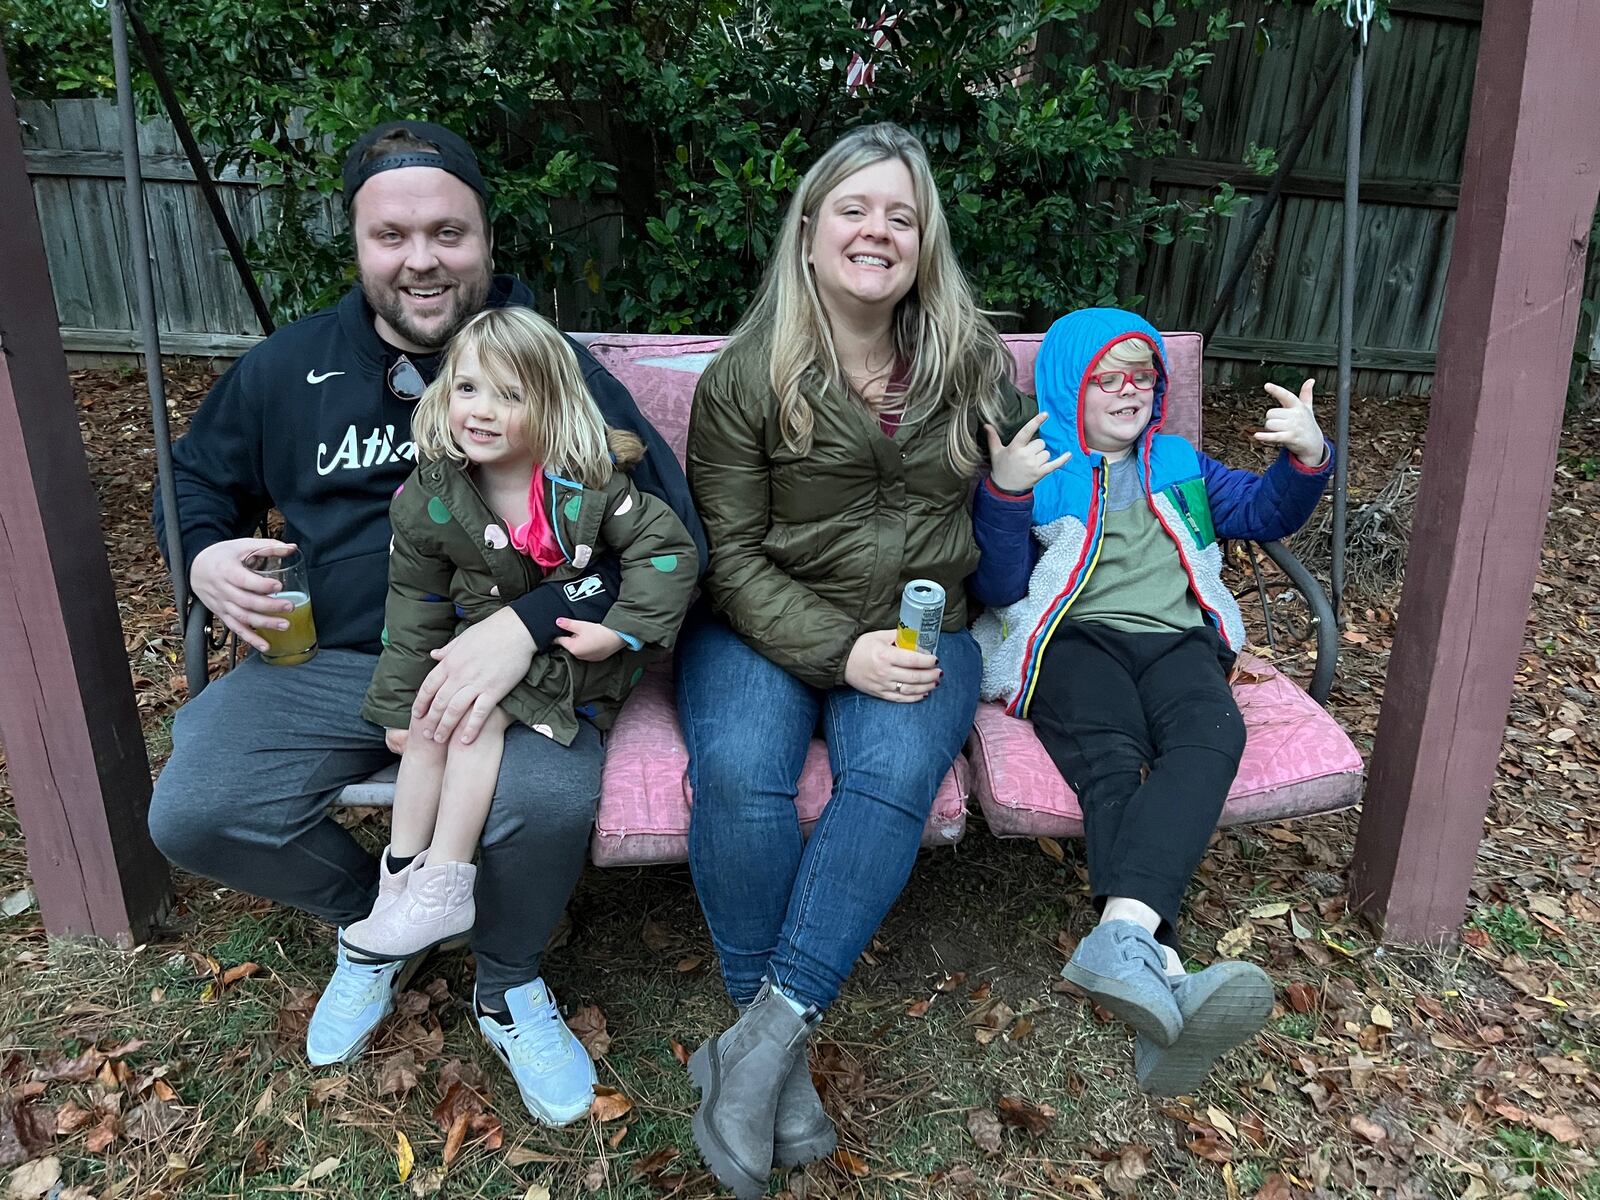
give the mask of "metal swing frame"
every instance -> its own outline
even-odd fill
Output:
[[[130,0],[107,0],[111,25],[124,170],[129,241],[155,445],[167,556],[183,643],[188,696],[196,697],[207,684],[210,653],[230,643],[237,654],[237,638],[215,635],[208,610],[190,595],[181,537],[161,357],[155,293],[133,91],[128,32],[131,24],[143,56],[265,335],[274,331],[271,316],[163,65],[158,45]],[[1339,318],[1334,500],[1330,575],[1331,599],[1305,565],[1279,542],[1261,543],[1261,550],[1282,572],[1309,608],[1308,624],[1317,639],[1316,663],[1308,692],[1325,705],[1335,678],[1346,560],[1349,407],[1352,376],[1364,58],[1373,0],[1347,0],[1346,23],[1352,27],[1348,130]],[[1307,119],[1292,136],[1275,179],[1252,218],[1236,262],[1226,275],[1204,333],[1212,334],[1227,305],[1337,71],[1331,69],[1317,87]],[[1276,646],[1273,603],[1253,551],[1249,559],[1263,610],[1269,646]]]

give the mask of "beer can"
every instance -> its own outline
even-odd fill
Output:
[[[945,610],[946,595],[942,586],[931,580],[918,579],[908,582],[903,592],[896,641],[898,647],[932,655],[936,654]]]

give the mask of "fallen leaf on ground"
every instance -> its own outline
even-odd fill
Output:
[[[419,1084],[419,1072],[414,1053],[408,1050],[403,1050],[384,1058],[377,1077],[376,1092],[379,1097],[393,1095],[402,1100]]]
[[[1186,1147],[1191,1154],[1200,1159],[1221,1164],[1231,1162],[1232,1152],[1225,1142],[1210,1132],[1201,1135],[1186,1142]]]
[[[406,1183],[413,1171],[415,1162],[414,1150],[404,1131],[396,1131],[396,1166],[398,1183]]]
[[[1540,1065],[1550,1074],[1580,1077],[1587,1075],[1590,1071],[1585,1065],[1560,1056],[1545,1056],[1537,1059]]]
[[[994,1113],[986,1109],[974,1108],[967,1113],[966,1125],[973,1142],[981,1149],[988,1153],[996,1153],[1000,1150],[1002,1129],[999,1119]]]
[[[42,1200],[61,1180],[61,1165],[58,1157],[50,1156],[24,1164],[11,1173],[7,1181],[7,1200]]]
[[[635,1177],[643,1177],[657,1174],[679,1157],[680,1152],[676,1146],[663,1146],[632,1165],[631,1172]]]
[[[604,1012],[596,1005],[587,1005],[575,1011],[567,1024],[572,1032],[584,1046],[593,1060],[600,1061],[609,1050],[611,1041]]]
[[[135,1108],[125,1118],[123,1124],[124,1133],[131,1142],[154,1142],[163,1137],[184,1120],[184,1111],[172,1103],[156,1097],[146,1101]]]
[[[97,1049],[91,1048],[71,1059],[57,1058],[35,1069],[30,1076],[35,1080],[49,1082],[71,1082],[86,1083],[95,1078],[107,1060],[107,1056]]]
[[[1563,1144],[1572,1144],[1582,1141],[1584,1136],[1582,1129],[1576,1125],[1570,1116],[1563,1114],[1548,1118],[1530,1114],[1528,1120],[1534,1126]]]
[[[1005,1124],[1021,1128],[1034,1137],[1040,1136],[1048,1130],[1056,1115],[1056,1110],[1048,1105],[1040,1105],[1020,1096],[1002,1096],[998,1102],[999,1118]]]
[[[414,1175],[410,1183],[411,1195],[418,1200],[424,1200],[439,1193],[443,1186],[447,1173],[443,1167],[432,1167]]]
[[[595,1085],[595,1098],[591,1106],[590,1115],[595,1119],[603,1123],[621,1118],[633,1109],[633,1102],[621,1091],[602,1085]]]
[[[1363,1116],[1357,1114],[1351,1116],[1349,1124],[1352,1131],[1369,1143],[1376,1144],[1387,1139],[1388,1135],[1387,1131],[1380,1125]]]
[[[443,1165],[447,1168],[451,1166],[462,1148],[468,1129],[470,1118],[468,1112],[457,1112],[447,1131],[442,1157]]]
[[[976,1025],[974,1036],[980,1044],[987,1045],[1007,1029],[1016,1018],[1016,1012],[1002,1000],[993,1000],[977,1009],[966,1018],[968,1022]]]
[[[828,1161],[849,1176],[857,1178],[864,1178],[870,1174],[870,1168],[863,1158],[846,1149],[840,1148],[835,1151]]]
[[[1252,944],[1254,933],[1253,927],[1247,923],[1236,927],[1223,934],[1216,944],[1216,953],[1225,960],[1239,958]]]
[[[32,1102],[32,1097],[13,1092],[0,1094],[0,1168],[16,1165],[38,1156],[53,1142],[56,1131],[56,1115],[49,1110],[36,1107]]]
[[[490,1091],[489,1082],[482,1069],[474,1063],[464,1061],[460,1059],[452,1059],[439,1068],[437,1075],[437,1085],[442,1093],[448,1090],[450,1086],[457,1083],[477,1094],[480,1098],[487,1100]]]
[[[290,1190],[305,1190],[310,1184],[325,1178],[339,1168],[342,1163],[342,1158],[335,1156],[329,1156],[319,1161],[290,1185]]]
[[[115,1113],[105,1113],[98,1125],[85,1137],[85,1149],[91,1153],[99,1153],[107,1149],[121,1135],[121,1120]]]
[[[1266,1177],[1253,1200],[1294,1200],[1294,1192],[1288,1179],[1282,1173],[1272,1173]]]
[[[1316,1007],[1319,996],[1318,990],[1303,982],[1296,981],[1290,984],[1286,990],[1286,997],[1290,1007],[1297,1013],[1308,1013]]]
[[[94,1113],[81,1107],[70,1099],[58,1107],[55,1112],[56,1133],[63,1136],[72,1134],[89,1124],[94,1118]]]
[[[1150,1147],[1131,1145],[1121,1148],[1116,1159],[1107,1164],[1103,1173],[1105,1184],[1118,1194],[1128,1196],[1136,1195],[1140,1190],[1139,1181],[1149,1172]]]
[[[312,1107],[322,1107],[331,1098],[343,1095],[350,1085],[350,1079],[347,1073],[335,1076],[313,1080],[309,1089]]]

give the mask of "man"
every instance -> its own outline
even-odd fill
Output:
[[[183,868],[344,924],[370,911],[378,865],[326,811],[335,792],[392,761],[381,729],[358,716],[380,647],[386,593],[390,497],[413,468],[410,410],[434,374],[445,342],[483,308],[534,303],[530,290],[513,276],[494,276],[486,188],[473,152],[455,133],[435,125],[405,120],[370,129],[349,151],[342,174],[360,281],[338,304],[280,330],[241,359],[213,388],[174,451],[182,541],[193,593],[227,628],[261,651],[261,628],[283,628],[288,604],[247,563],[300,548],[307,561],[320,652],[306,664],[277,668],[252,655],[178,712],[173,753],[151,800],[150,829],[157,846]],[[538,974],[540,955],[583,865],[598,796],[602,752],[597,731],[586,722],[570,748],[517,725],[507,731],[500,776],[482,843],[474,937],[479,1028],[509,1066],[531,1114],[551,1125],[578,1118],[590,1107],[594,1071]],[[554,642],[557,617],[599,620],[615,595],[616,574],[580,588],[548,584],[468,629],[442,650],[415,703],[424,733],[471,742],[497,704],[526,673],[535,651]],[[308,1029],[307,1055],[316,1065],[346,1060],[361,1052],[419,962],[363,962],[342,949]],[[608,425],[636,432],[648,451],[633,480],[674,507],[706,560],[704,537],[676,459],[621,386],[581,346],[576,348],[589,387]],[[286,542],[245,536],[270,506],[284,514]]]

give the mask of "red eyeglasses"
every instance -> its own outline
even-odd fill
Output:
[[[1158,372],[1152,367],[1129,370],[1106,370],[1090,376],[1090,381],[1099,387],[1103,392],[1111,394],[1119,393],[1127,383],[1132,383],[1135,389],[1142,391],[1153,390],[1158,378]]]

